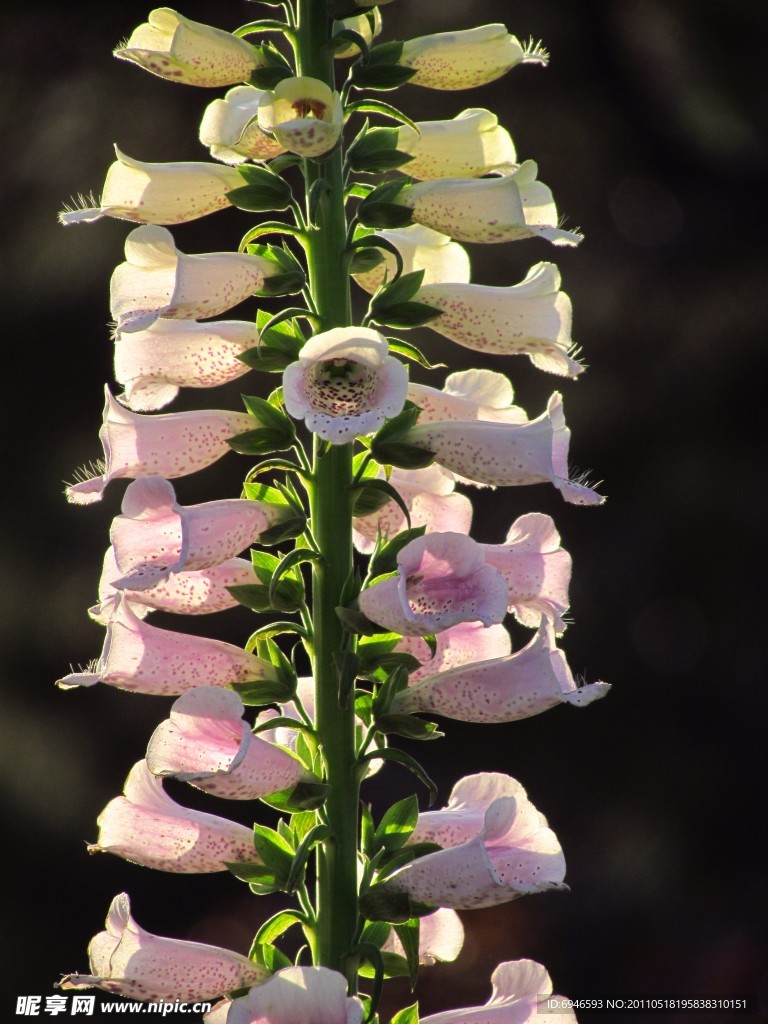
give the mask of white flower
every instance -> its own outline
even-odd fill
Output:
[[[466,250],[448,236],[419,224],[415,224],[401,229],[379,230],[376,234],[392,243],[402,256],[404,274],[420,270],[425,270],[422,285],[450,282],[468,283],[470,279],[470,261]],[[383,262],[367,272],[355,275],[356,282],[369,293],[373,293],[384,282],[385,274],[391,282],[397,269],[394,255],[382,249]]]
[[[460,112],[454,119],[416,122],[418,132],[406,124],[398,130],[397,149],[414,157],[400,169],[406,174],[419,179],[478,177],[502,167],[516,163],[516,151],[509,133],[499,124],[496,115],[484,108],[471,108]]]
[[[462,31],[426,35],[405,42],[398,64],[416,69],[416,73],[408,82],[430,88],[449,90],[463,89],[484,84],[496,80],[519,63],[547,64],[547,53],[541,48],[524,49],[516,38],[509,34],[505,26],[497,23]]]
[[[258,52],[251,44],[227,32],[188,19],[169,8],[160,8],[150,12],[147,22],[135,29],[127,42],[115,50],[115,57],[132,61],[152,73],[169,80],[197,86],[218,87],[245,81],[255,69],[263,64]]]
[[[230,206],[225,193],[242,185],[243,181],[235,170],[206,162],[148,163],[135,160],[125,154],[115,145],[117,160],[108,170],[99,206],[63,211],[58,218],[63,225],[84,222],[91,222],[106,216],[147,224],[168,225],[190,221]]]
[[[373,433],[389,418],[401,412],[405,400],[408,381],[405,366],[388,353],[388,341],[375,330],[359,327],[334,328],[314,336],[301,350],[298,361],[288,366],[284,372],[283,383],[285,406],[292,417],[305,420],[307,427],[322,438],[336,444],[348,443],[357,436]]]
[[[317,79],[306,77],[287,78],[278,83],[273,91],[264,93],[260,101],[258,117],[260,127],[273,135],[278,142],[288,150],[306,158],[314,158],[322,155],[334,147],[340,135],[343,123],[343,110],[339,94],[333,91],[324,83]]]
[[[261,131],[257,123],[258,109],[264,91],[249,86],[241,85],[229,90],[223,98],[216,99],[206,108],[200,126],[199,137],[202,144],[209,147],[211,156],[228,164],[237,164],[250,160],[268,160],[286,151],[284,146]]]

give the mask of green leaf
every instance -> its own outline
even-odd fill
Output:
[[[254,939],[254,945],[270,945],[278,938],[297,924],[302,924],[306,922],[306,916],[297,910],[283,910],[274,915],[261,926]]]
[[[290,68],[275,65],[275,66],[264,67],[258,68],[252,71],[248,80],[250,84],[261,90],[273,90],[277,84],[287,78],[294,77]]]
[[[377,100],[365,99],[366,100],[357,101],[347,105],[346,110],[347,114],[359,112],[376,113],[397,121],[408,126],[419,134],[419,129],[415,123],[398,109],[391,105],[382,101]]]
[[[375,832],[374,839],[376,849],[382,848],[389,853],[402,847],[412,833],[416,825],[418,817],[418,801],[414,794],[392,805],[384,814]]]
[[[360,516],[370,515],[378,511],[392,501],[396,503],[403,513],[409,526],[411,521],[408,508],[400,494],[391,483],[385,480],[367,480],[365,484],[353,489],[353,516]]]
[[[414,540],[423,536],[427,530],[425,525],[402,531],[382,546],[371,558],[368,571],[371,578],[398,571],[398,564],[397,557],[404,547]]]
[[[422,285],[425,272],[423,269],[405,274],[392,281],[387,283],[381,287],[371,301],[371,309],[373,313],[385,310],[391,306],[403,304],[414,296]]]
[[[444,733],[439,730],[436,723],[423,720],[408,714],[386,714],[376,718],[376,729],[384,735],[397,735],[408,739],[424,741],[442,738]]]
[[[237,878],[248,883],[254,893],[260,895],[264,895],[281,890],[274,872],[266,866],[258,864],[249,864],[226,862],[226,868]]]
[[[381,862],[380,879],[387,877],[408,863],[423,856],[440,851],[441,847],[437,843],[425,842],[411,844],[383,858]],[[420,916],[423,912],[412,906],[413,913]]]
[[[399,138],[399,129],[376,127],[372,128],[364,126],[347,150],[347,163],[352,170],[357,172],[380,173],[397,168],[413,160],[413,156],[397,149]]]
[[[382,960],[384,976],[385,980],[400,977],[409,977],[408,963],[405,958],[400,955],[386,951],[382,951]],[[363,963],[360,967],[359,972],[361,977],[369,979],[374,977],[374,969],[367,963]],[[375,922],[375,924],[386,924],[386,922]]]
[[[419,1024],[419,1006],[418,1002],[410,1006],[402,1009],[395,1014],[391,1019],[390,1024]]]
[[[407,469],[420,469],[431,465],[434,460],[434,453],[418,446],[402,442],[385,442],[376,445],[374,454],[377,459],[384,464]],[[263,544],[263,535],[260,539]]]
[[[273,545],[280,544],[285,541],[294,539],[303,535],[306,529],[306,516],[297,509],[297,514],[293,516],[287,516],[260,534],[259,543],[263,545]]]
[[[321,782],[300,782],[295,787],[261,798],[261,802],[280,811],[291,813],[309,811],[313,811],[322,806],[331,787]]]
[[[292,966],[290,959],[278,949],[270,944],[259,944],[254,941],[249,954],[249,959],[258,964],[262,964],[273,973],[284,968]]]
[[[256,681],[230,684],[232,689],[238,694],[246,706],[263,706],[277,703],[281,704],[291,700],[295,693],[295,689],[282,680],[260,680]]]
[[[301,590],[303,594],[303,583],[296,567],[303,563],[320,561],[322,556],[312,549],[301,547],[289,552],[279,563],[274,570],[270,584],[270,599],[277,588],[280,581],[287,573],[291,572],[292,579],[297,582],[302,582]]]
[[[367,1021],[371,1020],[374,1015],[380,1000],[385,975],[384,960],[381,950],[374,943],[361,942],[356,946],[356,951],[369,962],[374,972],[372,989],[370,995],[370,1006]]]
[[[358,65],[353,68],[352,75],[352,82],[359,89],[369,89],[383,91],[396,89],[410,80],[416,73],[416,69],[396,65],[374,64]]]
[[[294,360],[275,350],[262,346],[255,346],[238,355],[237,358],[253,369],[265,372],[281,372]]]
[[[227,440],[227,444],[238,454],[259,456],[268,454],[275,451],[286,450],[292,446],[295,435],[291,438],[285,430],[267,427],[263,427],[241,433]]]
[[[234,36],[243,37],[253,33],[267,31],[277,31],[284,32],[290,27],[285,22],[273,19],[259,19],[240,27],[233,32]],[[276,3],[271,6],[280,6]]]
[[[246,645],[246,650],[252,651],[255,647],[258,641],[279,635],[288,634],[296,634],[306,638],[308,635],[307,631],[302,625],[297,622],[285,621],[274,622],[264,626],[252,633]]]
[[[403,268],[403,261],[401,253],[391,241],[375,233],[369,233],[355,240],[352,244],[352,249],[359,249],[363,252],[368,252],[370,247],[375,247],[375,250],[384,250],[393,255],[396,265],[396,272],[390,283],[393,283],[401,279]],[[354,255],[350,265],[351,269],[354,264],[355,258]],[[350,269],[351,273],[357,273],[358,271]],[[380,260],[372,266],[376,266],[382,261]]]
[[[422,302],[408,301],[410,302],[396,303],[380,308],[374,314],[372,311],[372,320],[381,325],[397,329],[407,329],[422,326],[442,315],[443,311]]]
[[[269,601],[269,592],[267,586],[260,584],[245,584],[227,587],[228,591],[237,602],[254,611],[261,612],[272,611],[272,607]]]
[[[317,824],[305,835],[296,851],[286,885],[286,890],[290,893],[294,892],[303,879],[307,861],[313,847],[333,834],[331,828],[326,824]]]
[[[424,769],[412,756],[397,748],[390,747],[375,750],[368,753],[358,760],[358,765],[362,766],[374,759],[379,759],[396,763],[406,768],[415,775],[428,790],[429,794],[428,807],[433,804],[437,796],[437,786]]]
[[[307,211],[310,224],[318,224],[318,214],[321,208],[327,207],[329,197],[331,193],[331,187],[328,181],[324,178],[319,178],[314,181],[310,187],[307,199]]]
[[[355,249],[348,267],[350,275],[359,275],[367,273],[373,270],[383,262],[384,258],[378,248],[370,247],[366,246]]]
[[[335,49],[339,49],[344,42],[351,42],[357,47],[364,59],[366,59],[369,52],[369,47],[367,41],[358,33],[350,29],[342,29],[333,35],[331,42]],[[355,56],[353,54],[348,56]]]
[[[419,941],[420,923],[418,918],[415,917],[404,923],[396,924],[394,928],[404,950],[412,989],[416,982],[419,965]]]
[[[278,881],[287,879],[295,853],[284,838],[280,836],[278,832],[265,826],[255,824],[253,828],[253,840],[255,848],[265,866],[273,872]]]
[[[412,902],[406,893],[393,892],[383,886],[378,885],[371,888],[360,896],[360,912],[368,919],[372,921],[387,921],[393,923],[404,923],[412,918]]]
[[[359,672],[360,660],[356,653],[348,650],[333,653],[333,660],[337,675],[339,709],[346,710],[349,706],[350,697]]]
[[[279,183],[285,188],[279,189],[270,185],[258,184],[248,184],[225,192],[226,197],[231,204],[242,210],[252,212],[266,212],[285,209],[290,205],[291,193],[290,187],[281,177],[265,171],[274,181]],[[248,169],[252,171],[264,170],[249,164]]]
[[[370,806],[362,801],[360,807],[361,837],[361,844],[362,852],[369,858],[373,856],[374,852],[374,839],[375,829]]]
[[[373,66],[391,64],[396,64],[401,57],[404,44],[402,41],[391,40],[387,42],[378,44],[370,48],[368,58],[368,65]]]
[[[443,363],[434,364],[430,362],[418,347],[402,339],[390,337],[388,339],[390,351],[404,356],[409,359],[418,363],[425,368],[430,370],[440,368],[444,368],[448,365]]]
[[[350,633],[367,636],[371,636],[381,631],[380,627],[371,621],[358,609],[340,606],[336,608],[336,613],[344,628]]]
[[[270,160],[270,168],[276,173],[281,173],[286,169],[290,167],[300,165],[301,159],[298,155],[291,153],[284,153],[275,157]]]
[[[372,703],[372,715],[377,719],[388,712],[394,698],[397,694],[408,688],[408,670],[400,664],[391,671],[379,688]]]
[[[401,227],[412,223],[412,211],[406,207],[400,205],[395,202],[396,198],[407,183],[405,179],[385,181],[372,190],[359,204],[357,210],[357,215],[361,225],[373,227]]]

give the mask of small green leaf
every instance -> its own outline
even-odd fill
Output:
[[[374,886],[360,896],[360,912],[368,919],[372,921],[387,921],[393,923],[404,923],[413,917],[411,900],[406,893],[393,892],[383,886]]]
[[[399,128],[364,127],[347,150],[347,161],[350,168],[355,172],[381,173],[404,165],[413,160],[413,156],[397,149]]]
[[[292,199],[292,191],[290,185],[282,178],[270,170],[253,164],[242,164],[236,168],[246,184],[226,193],[228,200],[239,208],[255,212],[265,212],[287,209]]]
[[[348,104],[346,108],[346,113],[363,112],[377,113],[406,125],[419,134],[419,130],[417,124],[395,107],[382,101],[366,99]]]
[[[340,606],[336,608],[336,613],[344,628],[349,632],[360,635],[367,636],[371,636],[381,631],[380,627],[371,621],[358,609]]]
[[[331,193],[331,187],[328,181],[324,178],[319,178],[314,181],[310,187],[307,198],[307,210],[310,224],[318,224],[318,214],[321,208],[327,207],[328,199]]]
[[[391,1019],[390,1024],[419,1024],[419,1006],[418,1002],[410,1006],[402,1009],[395,1014]]]
[[[434,364],[430,362],[418,347],[400,338],[388,338],[389,346],[391,352],[396,352],[430,370],[440,368],[444,368],[448,365],[443,363]]]
[[[379,308],[374,314],[372,311],[372,320],[380,325],[398,329],[407,329],[422,326],[442,315],[443,311],[422,302],[410,301],[408,302],[396,303]]]
[[[269,594],[268,587],[262,584],[245,584],[227,587],[228,591],[237,602],[254,611],[263,612],[273,610],[269,601]]]
[[[377,849],[382,848],[389,852],[399,849],[407,840],[412,833],[416,825],[418,817],[418,804],[415,794],[397,802],[387,809],[375,831],[374,840]]]
[[[287,516],[260,534],[259,543],[263,545],[273,545],[280,544],[285,541],[294,539],[303,535],[306,528],[306,516],[297,509],[297,514],[293,516]]]
[[[361,842],[362,852],[369,858],[373,856],[374,852],[374,841],[375,829],[371,810],[368,804],[361,802],[360,809],[361,833]]]
[[[351,42],[356,46],[362,55],[363,59],[366,59],[369,52],[369,47],[367,41],[358,33],[350,29],[342,29],[333,35],[331,42],[335,49],[339,49],[344,42]]]
[[[291,438],[285,430],[267,427],[263,427],[241,433],[227,440],[227,444],[238,454],[259,456],[268,454],[275,451],[287,450],[292,446],[295,435]]]
[[[426,529],[426,524],[418,527],[410,528],[402,531],[382,546],[370,560],[368,570],[371,578],[399,571],[397,557],[406,545],[425,535]]]
[[[398,664],[389,674],[379,688],[372,702],[372,710],[373,716],[377,720],[382,716],[387,714],[396,695],[408,688],[408,671],[402,664]]]
[[[385,714],[376,719],[376,729],[386,735],[397,735],[408,739],[424,741],[442,738],[445,734],[439,730],[436,723],[422,720],[412,715],[404,714]]]
[[[384,182],[374,188],[359,204],[357,210],[357,215],[361,225],[373,227],[401,227],[412,223],[412,211],[407,208],[396,203],[395,200],[407,183],[405,179],[399,179]]]
[[[428,807],[432,805],[437,796],[437,786],[424,769],[412,756],[397,748],[390,747],[372,751],[358,759],[358,763],[361,767],[368,764],[372,759],[379,759],[399,764],[412,772],[427,789],[429,793]]]
[[[295,689],[282,680],[261,680],[257,681],[230,684],[232,689],[239,695],[245,706],[264,706],[277,703],[281,704],[291,700],[295,693]]]
[[[257,864],[249,864],[226,862],[227,869],[237,878],[248,883],[254,893],[261,895],[279,891],[280,887],[273,870],[263,865]]]
[[[394,90],[408,82],[416,73],[416,69],[396,65],[374,64],[369,63],[368,65],[356,65],[352,72],[352,82],[359,89],[369,89],[381,91]]]
[[[294,910],[285,910],[277,913],[261,926],[254,939],[254,945],[270,945],[288,930],[298,924],[303,924],[307,920],[301,912]]]
[[[315,810],[322,806],[330,789],[329,785],[319,782],[300,782],[295,787],[261,798],[262,802],[280,811],[291,813]]]
[[[384,261],[384,257],[381,253],[378,248],[370,247],[366,246],[355,249],[349,264],[349,273],[352,275],[360,275],[368,273],[376,268]]]
[[[412,989],[415,984],[418,973],[419,963],[419,943],[420,923],[418,918],[414,917],[408,921],[394,926],[395,931],[404,950]]]
[[[384,464],[406,469],[420,469],[431,465],[434,460],[434,453],[414,445],[401,442],[386,442],[376,446],[375,453],[376,458]],[[263,534],[261,539],[263,543]]]
[[[250,84],[261,90],[273,90],[277,84],[287,78],[294,77],[290,68],[280,66],[276,66],[256,68],[252,71],[248,80]]]
[[[250,951],[249,958],[256,963],[264,965],[267,969],[273,973],[279,970],[292,966],[290,959],[278,949],[270,944],[260,944],[254,942]]]
[[[276,831],[265,826],[256,824],[253,828],[253,838],[254,846],[264,865],[272,871],[278,881],[287,879],[294,856],[294,852],[286,841]]]
[[[304,837],[295,853],[286,885],[286,891],[290,893],[294,892],[303,879],[307,861],[313,847],[331,835],[331,828],[326,824],[316,824]]]
[[[387,877],[408,863],[423,856],[440,851],[441,847],[437,843],[425,842],[411,844],[384,857],[381,862],[380,879]],[[422,912],[417,905],[413,905],[412,910],[415,915],[421,916]]]
[[[333,660],[337,675],[339,709],[345,710],[349,707],[350,697],[359,672],[360,660],[356,653],[348,650],[333,653]]]
[[[425,272],[423,269],[402,275],[396,280],[387,283],[380,288],[372,300],[371,305],[372,312],[376,313],[380,310],[387,310],[390,306],[404,304],[413,297],[422,285]]]

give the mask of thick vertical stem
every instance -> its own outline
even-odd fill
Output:
[[[354,770],[355,752],[354,709],[339,706],[338,681],[333,655],[342,648],[343,632],[335,610],[352,567],[351,445],[334,445],[323,454],[316,438],[311,509],[312,530],[323,557],[313,574],[314,669],[316,693],[316,725],[324,754],[330,792],[324,807],[333,835],[318,851],[317,915],[317,962],[346,974],[351,992],[356,991],[357,959],[348,955],[357,930],[357,858],[359,789]],[[345,218],[341,153],[339,149],[322,163],[304,162],[307,196],[315,181],[328,182],[313,218],[317,229],[311,232],[308,256],[310,286],[323,331],[351,324],[349,285],[343,262],[347,226]],[[324,0],[299,0],[298,73],[324,81],[333,88],[333,56],[329,43],[332,21],[327,17]]]

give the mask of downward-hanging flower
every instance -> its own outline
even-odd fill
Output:
[[[363,1004],[357,996],[347,997],[347,983],[343,975],[324,967],[288,967],[278,971],[265,983],[252,988],[246,996],[217,1006],[205,1018],[206,1024],[300,1024],[361,1024],[365,1014]]]
[[[410,527],[426,526],[426,533],[440,533],[444,532],[469,533],[472,519],[472,505],[467,497],[454,491],[455,482],[452,476],[435,465],[418,470],[393,469],[388,480],[403,500],[410,513]],[[398,502],[390,500],[379,510],[366,516],[356,516],[353,521],[353,537],[356,548],[364,554],[372,553],[379,532],[383,538],[391,538],[409,526],[404,513]]]
[[[443,90],[454,90],[468,88],[492,82],[517,65],[523,63],[548,64],[548,54],[540,47],[524,48],[503,24],[491,24],[467,30],[426,35],[405,42],[397,64],[416,69],[416,73],[408,83]]]
[[[393,874],[382,886],[389,891],[406,893],[419,903],[465,910],[497,905],[528,894],[564,888],[565,863],[559,842],[542,815],[534,807],[520,783],[508,776],[496,773],[482,773],[461,779],[453,789],[448,805],[444,809],[421,814],[408,843],[435,842],[444,848],[413,861]]]
[[[343,109],[339,93],[332,91],[322,80],[306,77],[285,78],[276,85],[273,91],[263,93],[259,103],[258,122],[261,129],[272,134],[277,141],[289,151],[306,158],[316,158],[326,153],[335,146],[340,136],[343,124]]]
[[[428,283],[419,288],[415,298],[441,311],[441,315],[428,324],[433,331],[471,350],[497,355],[526,355],[537,368],[554,374],[575,377],[585,369],[574,357],[576,353],[571,338],[572,307],[569,296],[560,290],[561,277],[558,269],[553,263],[543,262],[532,267],[523,281],[515,285],[502,287],[462,283]]]
[[[523,625],[536,628],[542,615],[552,620],[557,631],[562,632],[565,627],[562,617],[569,605],[569,591],[572,563],[569,553],[561,548],[559,535],[551,517],[538,513],[531,513],[518,518],[512,525],[503,544],[483,544],[486,562],[502,573],[509,587],[510,597],[509,609]]]
[[[111,279],[111,312],[116,324],[117,333],[142,331],[149,327],[160,317],[189,320],[202,319],[218,315],[234,307],[259,290],[267,277],[275,273],[275,264],[259,256],[229,252],[219,252],[194,255],[183,254],[176,248],[170,231],[158,225],[145,225],[131,231],[125,242],[126,261],[116,268]]]
[[[134,411],[153,411],[169,404],[178,394],[180,387],[206,388],[219,386],[237,379],[248,372],[249,368],[238,356],[248,349],[258,345],[260,336],[255,324],[247,321],[217,321],[201,323],[188,320],[159,319],[146,330],[133,333],[123,333],[115,340],[115,379],[126,388],[119,401]]]
[[[502,374],[484,369],[472,369],[449,374],[441,390],[415,383],[409,383],[407,398],[420,407],[419,423],[426,423],[441,420],[475,420],[515,423],[528,422],[524,410],[514,405],[514,392],[511,382]]]
[[[145,163],[128,157],[115,145],[117,161],[109,168],[99,204],[95,206],[66,210],[58,216],[63,225],[94,221],[106,216],[145,224],[170,225],[191,221],[230,206],[226,193],[242,185],[242,179],[236,170],[216,164],[200,162],[174,163]]]
[[[405,186],[395,197],[395,203],[412,210],[414,220],[463,242],[486,243],[509,242],[531,237],[541,237],[555,245],[578,245],[583,237],[580,233],[559,228],[557,210],[549,188],[536,180],[537,166],[534,161],[527,161],[513,171],[489,178],[446,177]]]
[[[206,468],[231,450],[227,440],[254,427],[254,420],[250,415],[222,410],[204,410],[148,416],[132,412],[115,400],[107,385],[103,420],[99,435],[104,451],[104,464],[98,464],[95,472],[67,487],[66,494],[69,501],[76,504],[89,504],[100,500],[107,485],[114,479],[159,476],[178,478]]]
[[[268,969],[231,950],[199,943],[157,936],[142,929],[131,916],[129,896],[123,893],[113,899],[106,921],[106,930],[97,934],[89,945],[90,975],[68,974],[60,983],[61,989],[82,989],[96,987],[108,992],[136,1000],[160,1002],[209,1000],[233,990],[259,984],[269,977]]]
[[[169,718],[160,724],[151,737],[147,750],[147,765],[153,774],[160,777],[172,777],[189,783],[202,790],[227,799],[252,800],[287,789],[312,778],[297,758],[287,751],[252,734],[250,724],[242,718],[244,710],[240,697],[234,691],[208,686],[201,686],[186,693],[174,703]]]
[[[420,918],[418,960],[421,966],[431,966],[439,962],[454,962],[461,951],[464,940],[464,929],[457,912],[447,908],[441,908],[432,913]],[[402,956],[404,951],[399,939],[393,929],[382,947],[382,952],[393,952]]]
[[[369,47],[375,37],[380,35],[384,24],[377,6],[372,8],[370,12],[349,17],[333,23],[333,35],[343,30],[352,31],[360,35]],[[344,59],[355,56],[359,53],[359,48],[352,40],[344,40],[334,51],[334,59]],[[369,6],[365,4],[358,4],[359,7]]]
[[[286,513],[287,507],[249,499],[226,499],[187,506],[178,504],[172,484],[159,477],[148,477],[128,485],[122,504],[122,513],[113,520],[110,532],[115,562],[122,577],[108,581],[115,590],[147,591],[177,573],[187,573],[220,565],[243,550]]]
[[[396,247],[403,259],[403,274],[424,270],[423,285],[445,282],[469,283],[470,277],[470,262],[466,250],[448,236],[416,224],[400,229],[376,231],[377,236],[384,238]],[[393,280],[396,270],[396,262],[392,253],[381,249],[382,262],[369,271],[355,275],[356,282],[369,293],[374,293],[385,280]]]
[[[143,622],[132,610],[128,601],[117,599],[108,625],[102,654],[91,671],[71,673],[57,682],[60,687],[66,689],[81,686],[91,686],[101,682],[123,690],[161,696],[176,696],[196,687],[207,686],[214,687],[262,679],[275,680],[277,674],[271,664],[238,647],[219,640],[162,629]]]
[[[110,545],[105,555],[99,586],[99,602],[88,610],[89,617],[103,625],[107,625],[121,596],[137,617],[143,619],[153,610],[186,615],[208,614],[236,607],[238,603],[227,588],[254,583],[256,579],[251,561],[241,558],[232,558],[209,568],[175,573],[146,590],[116,589],[114,583],[123,576],[117,564],[114,547]],[[146,564],[150,553],[146,551],[142,557]]]
[[[465,482],[491,486],[516,486],[547,482],[552,483],[569,503],[588,505],[601,505],[605,499],[594,490],[568,476],[568,452],[571,432],[566,426],[560,393],[554,393],[549,402],[546,412],[536,419],[524,424],[471,421],[443,421],[414,426],[403,440],[433,453],[436,462],[462,478]]]
[[[425,641],[421,638],[403,636],[398,643],[396,650],[410,653],[422,663],[421,667],[409,673],[409,685],[414,686],[422,680],[461,665],[503,657],[511,653],[511,637],[501,623],[486,628],[481,622],[465,622],[453,626],[437,635],[434,655]]]
[[[416,122],[417,131],[405,124],[398,129],[396,149],[411,155],[413,159],[402,167],[403,172],[411,177],[419,179],[472,178],[481,176],[516,163],[516,151],[510,135],[498,122],[497,116],[485,108],[471,108],[463,111],[452,119]]]
[[[110,801],[98,818],[99,832],[97,843],[88,847],[89,852],[110,852],[139,865],[173,873],[207,873],[227,870],[227,863],[239,862],[248,863],[258,862],[251,829],[227,819],[181,806],[173,801],[164,791],[161,779],[150,773],[146,761],[140,761],[130,770],[122,795]]]
[[[190,20],[167,7],[150,11],[148,21],[134,30],[127,42],[113,51],[116,57],[134,62],[154,74],[166,79],[184,84],[208,87],[219,87],[246,81],[254,70],[265,63],[259,51],[245,40],[219,29]]]
[[[477,723],[505,723],[535,716],[561,703],[582,707],[605,695],[611,687],[608,683],[598,682],[577,687],[563,652],[557,648],[552,620],[543,618],[536,635],[522,651],[493,659],[465,663],[422,678],[394,698],[391,709],[393,713],[427,712],[455,720]]]
[[[402,410],[407,390],[407,371],[401,362],[388,354],[389,348],[386,338],[373,329],[360,327],[337,328],[315,335],[301,349],[298,360],[285,369],[283,379],[284,399],[287,412],[295,418],[305,420],[308,429],[322,438],[335,444],[344,444],[352,441],[358,435],[370,434]]]
[[[209,148],[212,157],[228,164],[240,164],[249,160],[262,161],[270,159],[285,152],[285,147],[262,131],[257,123],[258,109],[264,91],[250,86],[238,86],[229,90],[223,98],[216,99],[206,108],[200,125],[199,136],[201,143]]]
[[[577,1024],[577,1018],[571,1009],[567,1008],[567,1000],[562,996],[552,995],[553,987],[549,975],[543,966],[531,960],[519,960],[500,963],[491,976],[492,994],[488,1002],[482,1006],[471,1007],[444,1011],[421,1019],[421,1024],[497,1024]],[[548,1013],[550,1005],[554,1006]]]
[[[486,563],[481,546],[465,535],[454,533],[432,533],[418,538],[405,545],[397,556],[398,571],[395,575],[385,578],[362,591],[358,599],[360,608],[367,617],[387,630],[405,635],[422,636],[439,632],[461,622],[481,621],[487,626],[502,621],[506,613],[508,589],[502,575]]]

